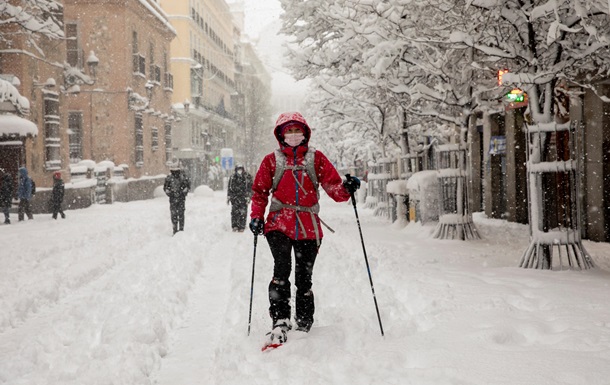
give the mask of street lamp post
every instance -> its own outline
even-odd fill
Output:
[[[88,57],[87,61],[87,65],[89,68],[90,73],[95,83],[96,75],[96,70],[99,63],[99,60],[95,54],[94,51],[90,51],[89,57]]]

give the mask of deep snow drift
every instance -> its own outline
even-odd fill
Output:
[[[286,346],[264,354],[259,349],[270,324],[267,312],[266,288],[271,276],[272,260],[264,237],[259,239],[256,258],[256,274],[251,336],[246,336],[254,237],[249,233],[231,233],[225,192],[207,193],[202,188],[187,198],[186,231],[172,237],[167,199],[96,206],[83,210],[66,212],[67,219],[53,221],[49,215],[37,215],[34,220],[0,226],[0,384],[14,385],[111,384],[205,385],[238,384],[471,384],[602,385],[610,382],[610,244],[584,243],[600,268],[592,271],[534,271],[515,267],[528,243],[527,227],[476,216],[475,222],[484,239],[466,242],[430,239],[433,227],[411,224],[403,228],[371,215],[371,210],[358,207],[385,334],[381,338],[352,205],[323,199],[321,216],[337,233],[327,232],[313,273],[316,298],[316,322],[310,334],[292,333]]]

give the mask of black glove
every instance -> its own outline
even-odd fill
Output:
[[[347,189],[350,194],[351,195],[355,193],[360,187],[361,183],[359,179],[357,177],[351,176],[349,175],[351,174],[346,174],[346,180],[343,182],[343,186]]]
[[[258,218],[253,218],[255,219],[252,219],[249,225],[249,227],[252,232],[255,236],[262,234],[263,234],[264,228],[264,224],[262,220]]]

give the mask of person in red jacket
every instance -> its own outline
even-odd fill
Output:
[[[252,188],[250,228],[254,235],[265,234],[274,260],[273,277],[269,285],[270,315],[272,319],[272,332],[268,333],[269,344],[282,343],[286,341],[286,332],[292,328],[290,300],[291,294],[291,284],[289,280],[292,261],[291,253],[294,248],[295,260],[296,308],[295,317],[297,330],[308,332],[314,321],[314,296],[311,289],[313,268],[323,235],[320,220],[318,216],[319,204],[318,184],[336,202],[345,202],[360,186],[360,182],[355,176],[343,181],[335,168],[324,154],[308,146],[311,130],[303,116],[299,112],[282,113],[276,121],[274,132],[280,148],[265,156],[256,175]],[[271,201],[268,214],[264,222],[265,211],[269,200],[271,194]]]

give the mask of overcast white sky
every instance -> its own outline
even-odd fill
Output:
[[[279,0],[244,0],[245,16],[245,32],[253,40],[262,61],[266,66],[272,77],[272,104],[274,110],[285,110],[290,105],[292,110],[301,105],[308,83],[304,81],[296,82],[283,65],[285,55],[283,45],[285,41],[285,36],[279,34],[279,16],[283,12]]]
[[[272,22],[279,19],[279,16],[282,11],[280,3],[278,0],[245,0],[246,23],[245,28],[247,34],[252,37],[258,37],[259,32],[267,25]]]

